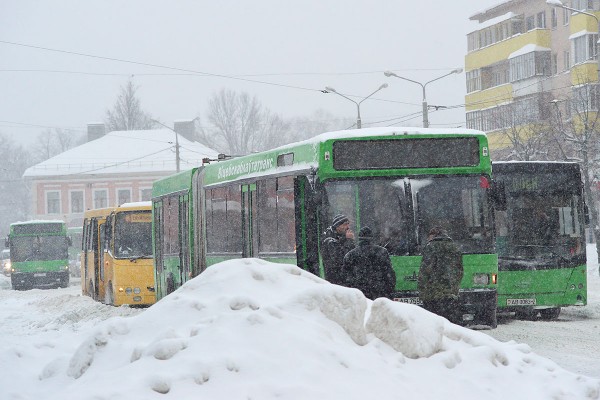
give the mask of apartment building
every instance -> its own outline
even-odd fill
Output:
[[[598,109],[598,63],[597,59],[598,21],[600,14],[600,0],[562,0],[563,8],[550,5],[544,0],[507,0],[473,15],[469,18],[478,23],[477,29],[467,35],[468,50],[465,61],[467,92],[465,100],[467,127],[488,132],[492,151],[510,147],[511,143],[503,133],[512,126],[525,126],[543,121],[550,123],[558,123],[558,117],[568,121],[574,113],[573,100],[585,98],[587,108]],[[566,8],[582,11],[577,12]]]

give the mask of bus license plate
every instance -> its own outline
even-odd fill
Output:
[[[35,272],[34,277],[46,277],[46,273],[36,273]]]
[[[394,302],[395,301],[403,303],[417,305],[421,305],[423,304],[419,297],[410,297],[408,298],[394,298]]]
[[[507,299],[507,306],[531,306],[536,305],[536,299],[534,298],[525,298],[523,299]]]

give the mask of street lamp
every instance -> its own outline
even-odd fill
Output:
[[[422,87],[422,98],[423,120],[423,127],[427,128],[429,127],[428,112],[428,106],[426,98],[426,86],[430,83],[438,80],[452,74],[458,74],[463,72],[462,68],[457,68],[448,73],[441,76],[437,78],[431,80],[423,84],[423,83],[406,78],[398,75],[390,71],[385,71],[384,74],[387,77],[395,77],[401,79],[418,84]]]
[[[180,148],[178,140],[178,135],[177,131],[170,127],[164,124],[159,121],[152,119],[151,121],[160,125],[174,132],[175,134],[175,147],[176,167],[176,173],[180,172]]]
[[[357,105],[357,129],[361,129],[360,104],[364,101],[369,98],[376,93],[381,90],[388,87],[388,83],[384,83],[376,90],[360,101],[358,102],[338,92],[333,88],[328,86],[329,87],[325,87],[325,91],[322,92],[325,93],[330,93],[328,92],[334,93],[351,101]]]

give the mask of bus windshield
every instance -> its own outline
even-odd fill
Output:
[[[508,210],[497,212],[497,232],[499,239],[498,251],[499,257],[537,261],[540,264],[557,258],[574,261],[585,252],[584,238],[583,231],[584,227],[581,221],[582,198],[576,194],[565,192],[558,192],[553,194],[527,193],[523,192],[512,198]]]
[[[120,213],[116,215],[114,248],[116,258],[152,258],[152,220],[151,211],[145,211],[143,212],[130,212]]]
[[[370,226],[374,233],[375,243],[387,248],[391,255],[419,255],[425,245],[428,231],[435,226],[445,228],[464,253],[494,253],[494,238],[490,210],[486,191],[488,178],[480,176],[431,176],[433,177],[380,178],[357,180],[331,181],[325,184],[326,200],[329,212],[328,221],[337,213],[342,213],[348,216],[355,225]]]
[[[11,260],[14,262],[38,261],[61,260],[65,260],[68,258],[67,253],[67,240],[66,236],[15,236],[10,239],[11,251]]]

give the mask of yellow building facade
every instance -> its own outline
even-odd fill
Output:
[[[482,130],[488,133],[492,150],[510,146],[510,141],[502,138],[507,129],[521,128],[547,122],[559,115],[563,118],[571,118],[571,102],[583,92],[593,97],[598,93],[598,29],[600,13],[600,0],[562,0],[564,8],[548,5],[545,0],[508,0],[473,15],[469,18],[478,23],[477,29],[467,35],[468,51],[465,57],[467,92],[465,100],[467,127]],[[589,98],[590,108],[597,108],[598,100]],[[522,132],[528,133],[526,127]]]

